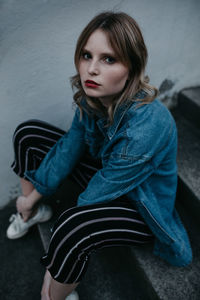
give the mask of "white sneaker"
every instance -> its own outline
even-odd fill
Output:
[[[29,228],[37,223],[39,223],[47,221],[51,218],[52,214],[52,211],[50,207],[46,205],[42,204],[38,207],[38,210],[36,214],[36,215],[31,218],[26,222],[24,222],[24,221],[19,213],[18,213],[11,215],[10,219],[9,220],[11,223],[8,228],[6,234],[7,232],[7,237],[10,239],[15,239],[19,238],[23,236],[28,232]]]
[[[79,300],[79,296],[77,292],[75,291],[71,291],[73,292],[64,299],[67,300]]]

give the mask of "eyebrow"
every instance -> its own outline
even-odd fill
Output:
[[[109,56],[116,57],[116,54],[113,52],[104,52],[100,54],[103,56]],[[83,50],[83,52],[87,52],[91,54],[91,51],[87,50],[89,49],[83,48],[82,52]]]

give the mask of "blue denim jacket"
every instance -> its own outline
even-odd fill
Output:
[[[93,157],[101,158],[103,167],[93,176],[84,192],[81,193],[78,199],[78,205],[86,205],[94,203],[111,201],[125,194],[133,201],[138,210],[155,235],[154,253],[176,266],[184,266],[192,261],[192,252],[187,234],[174,207],[177,187],[177,167],[176,163],[177,143],[177,134],[175,122],[167,108],[157,99],[151,103],[139,106],[137,101],[126,101],[115,113],[113,125],[105,127],[106,119],[96,115],[91,116],[84,112],[81,121],[79,110],[77,109],[69,132],[64,135],[48,153],[37,170],[26,172],[26,176],[41,194],[48,195],[54,193],[61,182],[73,169],[87,148]],[[144,97],[141,91],[136,97]]]

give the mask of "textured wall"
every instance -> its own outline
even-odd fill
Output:
[[[69,77],[74,74],[73,55],[76,40],[81,30],[94,15],[102,10],[113,9],[117,11],[124,11],[135,17],[142,29],[149,51],[149,61],[147,71],[152,83],[158,87],[162,86],[163,96],[169,105],[167,98],[183,87],[200,84],[200,62],[199,58],[200,48],[200,36],[198,30],[200,23],[200,1],[196,0],[136,0],[132,1],[102,0],[83,0],[0,0],[0,99],[1,103],[0,120],[1,151],[0,156],[0,187],[1,193],[0,206],[4,205],[19,193],[19,180],[12,172],[9,167],[12,161],[13,153],[11,140],[14,128],[22,121],[31,118],[36,118],[51,122],[64,129],[68,128],[72,119],[72,93],[69,82]]]

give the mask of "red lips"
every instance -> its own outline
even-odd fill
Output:
[[[101,85],[91,80],[86,80],[85,82],[85,86],[89,87],[96,88],[100,86]]]

